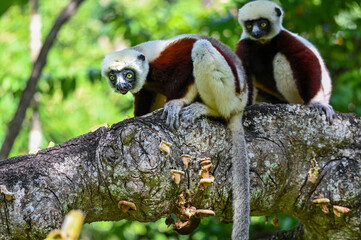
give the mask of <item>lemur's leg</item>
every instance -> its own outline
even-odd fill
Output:
[[[218,112],[210,108],[206,105],[202,103],[198,102],[195,102],[183,108],[180,115],[181,120],[187,123],[188,124],[193,124],[196,119],[202,116],[219,116]]]
[[[194,74],[196,85],[202,101],[202,103],[194,103],[184,108],[181,114],[182,120],[190,122],[203,115],[212,116],[221,116],[228,120],[231,115],[237,112],[242,111],[247,101],[247,97],[245,93],[244,103],[241,102],[242,98],[235,93],[235,78],[231,69],[231,68],[221,53],[207,40],[198,40],[194,45],[192,52],[192,56],[194,68]]]
[[[156,92],[150,91],[143,88],[139,92],[134,94],[134,116],[141,116],[146,114],[149,113],[155,109],[153,109],[153,105],[154,105],[158,95]]]

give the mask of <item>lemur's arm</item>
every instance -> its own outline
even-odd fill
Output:
[[[285,30],[282,30],[279,35],[279,45],[282,46],[281,52],[275,56],[279,58],[274,60],[282,63],[282,57],[278,56],[281,54],[286,58],[285,62],[289,63],[292,73],[291,77],[295,78],[298,92],[304,103],[305,104],[313,106],[320,110],[320,113],[325,112],[327,120],[332,124],[334,113],[333,107],[328,103],[331,96],[331,91],[332,89],[330,76],[321,56],[316,48],[306,40]],[[277,68],[274,72],[278,72]]]
[[[138,92],[134,94],[134,116],[141,116],[150,112],[151,112],[152,107],[157,95],[158,94],[152,91],[149,91],[143,88]]]
[[[143,88],[138,92],[134,94],[134,116],[141,116],[146,114],[163,107],[166,99],[164,95]]]

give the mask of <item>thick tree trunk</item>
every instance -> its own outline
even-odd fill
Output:
[[[51,230],[59,227],[65,214],[72,209],[82,209],[86,214],[86,222],[124,219],[151,222],[174,213],[183,218],[179,211],[183,208],[212,209],[221,220],[229,223],[232,219],[232,213],[230,143],[230,133],[221,122],[203,118],[191,126],[182,125],[177,132],[170,132],[159,118],[161,112],[159,111],[147,116],[125,120],[107,129],[102,128],[93,133],[88,133],[51,148],[40,151],[37,155],[26,155],[12,158],[0,162],[0,185],[5,186],[10,193],[0,195],[0,239],[17,239],[42,238]],[[294,231],[276,233],[272,239],[311,239],[361,239],[361,181],[361,117],[353,114],[338,114],[332,126],[318,112],[306,106],[294,105],[273,105],[260,104],[249,107],[245,113],[244,122],[250,164],[251,188],[251,215],[268,215],[279,212],[288,213],[303,221]],[[199,182],[200,159],[210,157],[213,167],[211,173],[216,180],[206,190]],[[120,200],[132,201],[136,206],[136,210],[124,213],[117,207]],[[171,181],[170,169],[183,170],[185,174],[178,185]],[[159,146],[162,141],[172,143],[169,156],[160,150]],[[187,171],[182,161],[181,154],[189,154],[192,158]],[[352,211],[337,216],[336,206],[346,207]],[[316,198],[325,202],[323,210],[321,204],[313,203]],[[182,192],[185,200],[178,197]]]

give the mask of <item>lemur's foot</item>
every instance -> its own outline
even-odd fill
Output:
[[[205,105],[200,103],[196,103],[198,102],[194,103],[193,103],[183,108],[182,112],[181,113],[181,120],[187,123],[188,124],[193,124],[195,120],[203,115],[205,115],[205,113],[207,110]]]
[[[161,117],[162,119],[166,119],[166,124],[172,131],[176,130],[179,126],[180,125],[179,114],[183,106],[183,103],[177,100],[172,100],[168,102],[164,105],[164,107],[163,112]]]
[[[319,110],[320,115],[322,115],[322,112],[325,112],[326,118],[327,121],[331,124],[332,124],[334,116],[335,116],[335,112],[332,106],[328,104],[318,103],[312,103],[308,105]]]

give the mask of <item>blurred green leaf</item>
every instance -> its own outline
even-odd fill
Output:
[[[16,5],[24,5],[29,2],[27,1],[29,0],[2,0],[4,1],[0,1],[0,18],[11,6]]]
[[[76,87],[76,79],[73,77],[67,77],[60,79],[61,84],[61,88],[63,95],[63,99],[66,99],[69,95],[75,91]]]

